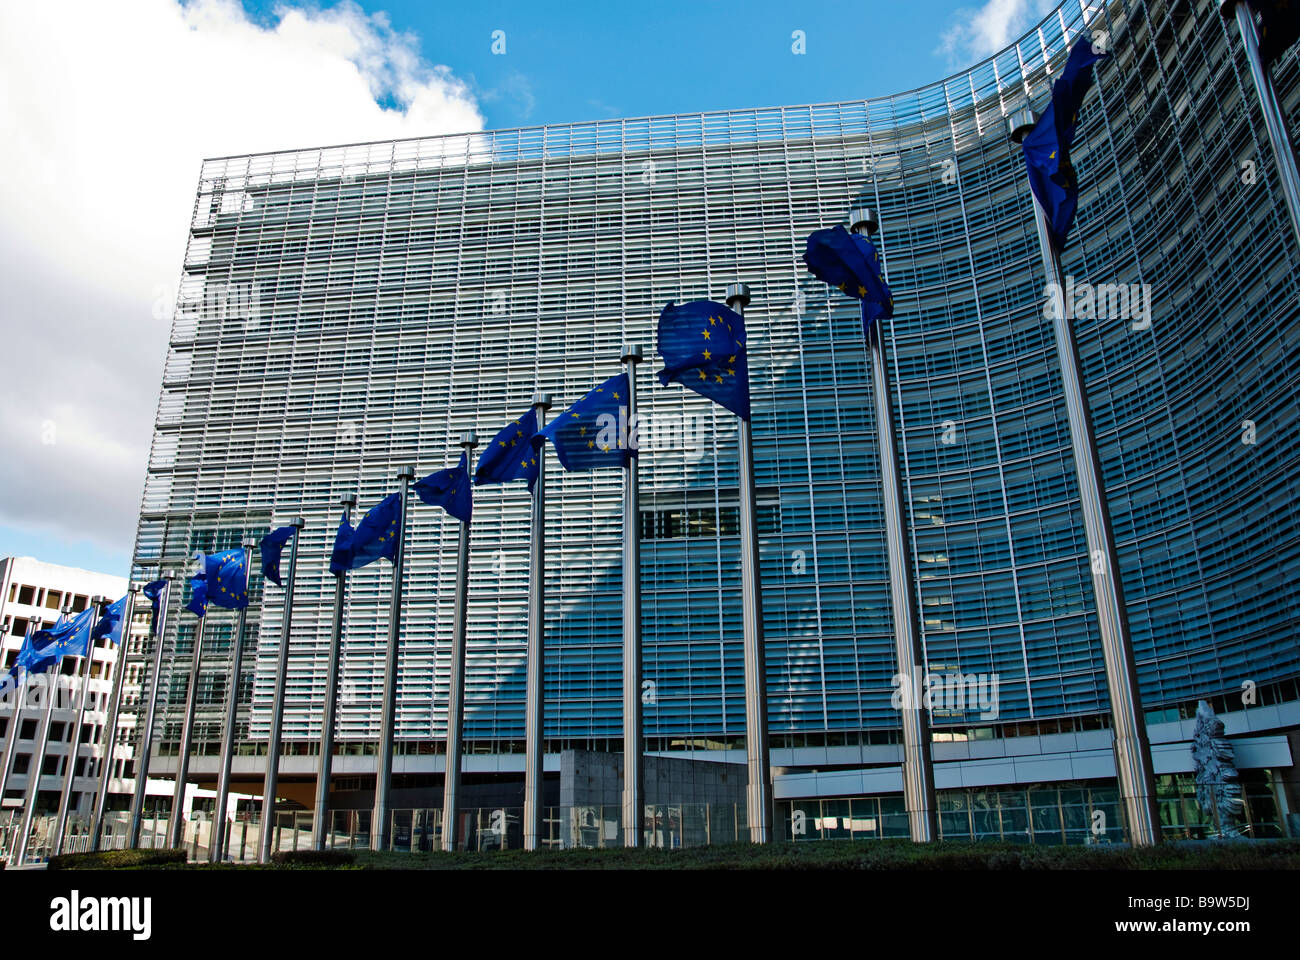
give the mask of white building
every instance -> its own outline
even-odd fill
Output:
[[[0,559],[0,633],[4,668],[13,665],[29,625],[35,620],[38,629],[52,626],[66,607],[73,615],[84,610],[97,595],[112,603],[127,592],[127,578],[43,562],[27,556]],[[9,695],[0,702],[0,749],[8,753],[9,773],[0,802],[0,825],[18,819],[31,789],[33,765],[46,712],[31,705],[31,699]],[[88,704],[71,807],[73,818],[90,814],[101,768],[103,730],[110,704],[113,670],[118,653],[116,645],[103,641],[95,644]],[[52,724],[37,795],[37,814],[56,812],[66,773],[77,700],[65,692],[81,689],[72,679],[81,675],[83,660],[78,657],[65,657],[57,671],[66,695],[56,704],[49,720]],[[123,777],[123,768],[131,766],[130,745],[133,738],[134,714],[124,715],[118,727],[121,747],[115,753],[114,778]],[[148,634],[149,610],[147,602],[134,618],[129,642],[139,647]],[[124,680],[123,702],[139,697],[139,668],[133,663]],[[131,783],[120,781],[113,784],[113,792],[130,792]],[[16,706],[19,717],[18,738],[10,739]]]

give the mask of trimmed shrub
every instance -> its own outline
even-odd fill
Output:
[[[147,866],[156,866],[186,863],[187,851],[182,848],[163,848],[159,849],[132,849],[66,854],[50,858],[46,870],[108,870]]]
[[[273,853],[270,861],[277,866],[292,866],[312,868],[333,868],[355,864],[355,854],[349,850],[300,850],[298,851],[284,851]]]

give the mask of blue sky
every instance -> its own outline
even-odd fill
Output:
[[[159,0],[110,3],[90,0],[70,16],[61,3],[0,3],[0,141],[24,147],[0,152],[0,303],[10,355],[35,359],[10,366],[0,408],[0,556],[23,555],[104,572],[124,572],[134,539],[171,319],[200,162],[207,157],[538,124],[867,98],[901,92],[944,77],[1009,45],[1054,8],[1059,0],[673,0],[661,3],[578,0]],[[493,54],[495,31],[504,31],[504,54]]]
[[[941,78],[985,55],[990,35],[995,45],[1004,26],[1017,33],[1043,9],[1029,0],[814,0],[800,3],[795,0],[672,0],[662,3],[484,0],[458,3],[424,0],[359,0],[366,13],[386,13],[395,32],[416,34],[423,58],[446,66],[472,86],[488,128],[864,98],[903,91]],[[245,8],[258,19],[273,20],[280,0],[245,0]],[[505,31],[505,54],[492,53],[493,32]],[[795,30],[803,30],[805,54],[793,53]]]

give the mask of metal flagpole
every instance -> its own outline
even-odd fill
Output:
[[[326,688],[323,710],[313,832],[313,850],[324,850],[328,833],[329,793],[334,745],[335,720],[340,668],[342,626],[346,596],[347,574],[346,570],[335,574],[336,586],[332,626],[328,656]],[[356,496],[345,496],[341,501],[344,511],[343,518],[350,523],[350,512],[357,504]]]
[[[15,683],[13,694],[14,703],[12,716],[7,729],[3,764],[0,768],[0,799],[5,795],[14,757],[14,748],[18,740],[18,732],[21,728],[23,703],[27,694],[27,682],[31,676],[25,668],[20,680]],[[35,620],[31,620],[28,625],[24,639],[24,646],[29,642],[32,634],[36,631]]]
[[[542,841],[543,828],[542,824],[545,744],[544,733],[544,690],[545,626],[544,622],[545,562],[545,443],[537,450],[538,470],[533,492],[532,508],[526,679],[525,782],[523,810],[524,850],[536,850]],[[538,392],[533,399],[533,409],[536,413],[538,431],[545,427],[546,413],[552,405],[550,395]]]
[[[48,745],[52,716],[59,693],[61,670],[61,661],[56,661],[43,674],[47,677],[46,709],[40,726],[36,745],[28,767],[26,795],[17,848],[15,852],[15,864],[20,865],[25,864],[35,809],[39,794],[40,782]],[[71,607],[65,604],[61,610],[64,620],[71,615]]]
[[[773,804],[771,782],[761,592],[751,421],[739,419],[739,476],[740,536],[746,732],[746,751],[748,770],[747,793],[747,813],[751,842],[766,843],[772,839]],[[742,283],[732,283],[726,289],[726,304],[742,316],[751,299],[749,287]]]
[[[371,828],[371,850],[387,849],[390,832],[390,794],[393,760],[397,681],[398,651],[406,533],[410,487],[415,474],[414,466],[404,466],[399,470],[396,478],[400,484],[400,515],[398,539],[394,559],[393,589],[390,604],[390,618],[386,653],[380,736],[377,753],[377,766],[375,800]]]
[[[222,757],[209,841],[209,862],[220,862],[224,857],[227,820],[226,814],[235,745],[239,687],[242,664],[243,640],[246,624],[247,602],[237,610],[237,620],[232,642],[231,661],[227,681],[228,685],[222,743]],[[251,574],[252,551],[257,542],[250,538],[245,538],[242,543],[244,554],[244,594],[246,601]],[[267,826],[264,822],[261,829],[265,832]]]
[[[123,607],[108,714],[104,727],[99,788],[97,792],[92,820],[90,850],[99,851],[101,844],[101,834],[112,770],[113,756],[116,744],[116,730],[118,721],[131,623],[134,612],[135,596],[139,589],[138,584],[130,583]]]
[[[1300,245],[1300,174],[1297,170],[1296,154],[1288,134],[1285,118],[1278,101],[1269,72],[1262,61],[1259,48],[1259,38],[1250,5],[1242,0],[1220,0],[1220,12],[1226,19],[1234,13],[1246,53],[1250,71],[1258,95],[1260,106],[1296,240]]]
[[[196,627],[186,698],[186,708],[178,750],[176,775],[171,816],[168,829],[169,847],[176,848],[182,845],[185,814],[184,807],[186,785],[196,708],[207,610],[205,616],[199,617]]]
[[[167,614],[174,580],[174,573],[160,571],[160,578],[166,581],[159,603],[159,612],[153,630],[153,655],[145,719],[141,733],[136,759],[137,773],[126,846],[135,850],[139,845],[155,723],[159,680],[161,672]]]
[[[87,646],[82,661],[81,691],[65,763],[65,776],[54,830],[51,837],[52,848],[51,855],[58,856],[63,852],[64,837],[69,811],[77,758],[81,744],[81,731],[90,695],[90,683],[94,660],[94,639],[92,635],[87,637]],[[90,598],[94,613],[91,622],[91,632],[101,618],[106,599],[99,595]]]
[[[626,459],[623,528],[623,666],[624,784],[622,798],[622,823],[625,847],[636,848],[644,843],[645,813],[642,695],[642,635],[640,589],[640,551],[638,457],[628,455]],[[644,357],[641,344],[625,345],[620,359],[627,367],[628,386],[626,434],[631,437],[635,428],[636,369]]]
[[[882,490],[899,681],[912,695],[905,699],[900,713],[903,739],[903,792],[913,842],[929,842],[938,839],[936,803],[929,722],[927,707],[915,694],[926,689],[923,679],[924,657],[904,506],[903,484],[896,441],[891,388],[881,319],[875,319],[866,337],[872,377],[882,478]],[[867,237],[879,228],[874,212],[863,207],[850,210],[851,230]]]
[[[1064,294],[1064,281],[1059,258],[1050,234],[1046,216],[1036,199],[1032,200],[1048,296],[1053,299],[1053,323],[1079,490],[1080,504],[1091,561],[1092,580],[1114,729],[1114,753],[1120,794],[1133,846],[1155,845],[1160,840],[1160,822],[1156,799],[1150,748],[1140,700],[1138,680],[1116,548],[1091,415],[1084,393],[1081,364]],[[1023,110],[1008,118],[1011,139],[1018,144],[1031,131],[1037,118],[1032,111]]]
[[[276,673],[272,722],[268,744],[268,755],[263,794],[259,856],[259,863],[267,863],[270,857],[276,794],[278,787],[279,766],[293,598],[300,535],[305,526],[305,520],[299,516],[290,523],[295,529],[291,544],[288,570],[285,576],[284,610]]]
[[[449,692],[441,844],[442,850],[455,850],[463,838],[459,836],[459,790],[461,778],[461,758],[464,720],[463,713],[466,648],[467,606],[470,524],[462,520],[459,539],[453,640],[449,682]],[[463,435],[459,445],[466,451],[467,470],[472,452],[478,443],[476,431],[470,430]]]

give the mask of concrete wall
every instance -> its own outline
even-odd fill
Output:
[[[746,782],[745,765],[653,756],[645,756],[645,803],[744,803]],[[620,804],[623,781],[623,758],[621,753],[570,750],[561,753],[560,806]]]

